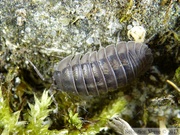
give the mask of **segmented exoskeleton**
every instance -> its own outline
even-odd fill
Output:
[[[124,86],[140,75],[147,71],[152,63],[153,59],[151,51],[148,46],[143,43],[137,43],[133,41],[126,42],[122,41],[115,45],[110,45],[105,48],[100,48],[98,52],[96,51],[91,53],[87,53],[81,57],[80,54],[74,56],[72,55],[68,56],[58,63],[58,64],[55,68],[53,79],[57,88],[63,91],[71,92],[83,95],[98,95],[112,89],[116,89]]]

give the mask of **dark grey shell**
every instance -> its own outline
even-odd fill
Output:
[[[120,42],[116,45],[110,45],[105,48],[100,48],[98,52],[87,53],[81,57],[80,54],[73,56],[71,55],[65,58],[61,61],[58,64],[55,68],[53,79],[56,87],[60,90],[79,94],[84,95],[98,95],[112,89],[116,89],[124,86],[129,82],[130,82],[134,79],[148,70],[152,63],[153,59],[151,51],[148,46],[143,43],[136,43],[132,41],[127,42]]]

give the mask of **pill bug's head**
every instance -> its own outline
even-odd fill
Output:
[[[62,85],[60,78],[61,78],[61,72],[59,71],[54,71],[53,76],[53,82],[56,87],[57,85],[57,88],[62,88],[61,84]]]

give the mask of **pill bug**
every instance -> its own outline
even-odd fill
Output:
[[[148,70],[153,60],[151,51],[148,46],[143,43],[137,43],[133,41],[126,42],[122,41],[115,45],[110,45],[105,48],[100,48],[98,52],[96,51],[91,53],[87,53],[81,57],[80,54],[74,56],[72,55],[68,56],[61,61],[55,66],[55,70],[53,75],[54,85],[60,90],[68,92],[76,93],[82,95],[98,95],[106,92],[112,89],[116,89],[119,87],[123,87],[137,77],[142,74],[147,70]]]

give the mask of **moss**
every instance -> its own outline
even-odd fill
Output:
[[[127,2],[127,7],[126,7],[124,12],[120,19],[120,22],[124,22],[129,20],[132,16],[133,12],[132,14],[132,11],[131,11],[134,4],[134,0],[129,0],[129,2]]]
[[[29,103],[30,110],[22,115],[25,117],[23,121],[21,120],[20,116],[21,110],[14,112],[12,112],[7,99],[5,99],[2,95],[2,90],[0,87],[0,120],[1,118],[0,125],[1,133],[2,135],[15,134],[27,134],[31,135],[47,134],[51,135],[52,134],[60,134],[65,131],[48,130],[50,129],[48,129],[51,124],[51,122],[48,118],[49,112],[53,110],[52,109],[48,109],[52,102],[51,97],[48,96],[48,92],[46,91],[44,91],[42,96],[40,100],[35,96],[35,103],[34,105]]]
[[[3,98],[1,88],[0,89],[0,117],[1,121],[0,122],[1,134],[4,135],[16,133],[17,134],[23,134],[24,130],[25,129],[21,127],[25,127],[26,122],[24,121],[19,121],[19,119],[20,111],[15,112],[11,112],[10,107],[8,105],[8,101]]]
[[[48,109],[48,108],[51,104],[52,101],[50,97],[48,97],[48,92],[46,91],[44,91],[42,96],[40,100],[35,96],[34,99],[35,99],[35,103],[34,105],[29,103],[30,110],[28,112],[28,121],[27,130],[26,132],[30,134],[43,134],[47,133],[48,129],[50,125],[50,120],[49,122],[47,118],[48,116],[50,111],[52,111],[52,109]]]
[[[179,66],[176,70],[174,77],[174,79],[178,86],[180,87],[180,68]]]
[[[108,119],[110,119],[113,115],[121,113],[122,110],[124,110],[127,103],[126,99],[123,96],[121,91],[119,94],[116,94],[117,98],[116,99],[112,99],[108,104],[104,105],[101,104],[104,104],[100,102],[104,101],[99,97],[90,98],[90,102],[93,102],[94,98],[100,99],[96,102],[96,105],[90,105],[90,109],[86,108],[87,106],[82,105],[82,102],[87,102],[87,105],[89,102],[83,100],[81,99],[77,99],[78,97],[74,95],[75,96],[66,94],[68,93],[61,92],[59,96],[57,92],[55,95],[58,103],[58,113],[51,116],[51,118],[54,122],[51,128],[56,129],[62,130],[63,128],[67,130],[69,135],[70,134],[74,135],[77,134],[95,134],[100,132],[102,128],[106,126],[107,124]],[[91,115],[90,116],[86,114],[82,116],[82,112],[80,110],[80,108],[84,108],[85,112],[89,112],[87,113]],[[102,110],[98,109],[96,109],[100,106]],[[95,109],[91,108],[95,107]]]
[[[122,97],[121,97],[117,98],[118,99],[112,101],[109,105],[104,108],[100,114],[94,116],[91,120],[96,122],[92,124],[87,128],[86,133],[89,134],[95,134],[100,132],[101,128],[106,126],[107,125],[107,121],[113,116],[116,114],[122,113],[120,112],[123,110],[124,110],[127,103],[126,99]]]
[[[82,122],[78,116],[78,113],[73,114],[72,110],[69,110],[69,114],[68,121],[69,124],[73,126],[71,127],[75,127],[77,129],[81,129],[82,127]]]

